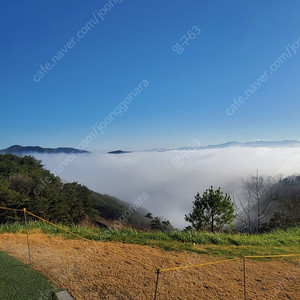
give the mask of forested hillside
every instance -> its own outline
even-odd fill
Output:
[[[114,197],[93,192],[86,187],[76,182],[70,183],[63,183],[60,178],[55,176],[43,167],[41,162],[30,156],[24,156],[22,157],[11,154],[0,154],[0,206],[5,207],[21,209],[26,208],[33,213],[53,222],[60,222],[66,224],[77,224],[84,220],[87,215],[91,222],[96,221],[99,216],[105,219],[112,220],[117,220],[121,219],[125,211],[130,209],[130,213],[125,224],[143,225],[147,225],[147,219],[143,217],[147,212],[140,208],[131,209],[129,204],[122,201]],[[20,220],[23,215],[15,212],[0,210],[0,223]]]
[[[146,227],[150,226],[149,219],[144,216],[149,212],[147,210],[141,207],[137,207],[136,205],[132,205],[117,198],[109,195],[92,192],[92,201],[94,209],[96,209],[100,217],[110,220],[116,221],[115,224],[118,225],[132,225],[136,227]]]
[[[86,214],[92,218],[96,216],[96,211],[92,208],[91,191],[86,187],[77,183],[62,183],[60,178],[55,176],[43,168],[41,162],[32,157],[28,156],[21,157],[10,154],[0,155],[0,205],[5,207],[22,209],[24,206],[30,211],[42,217],[54,222],[71,223],[78,223],[84,219]],[[10,220],[19,220],[20,214],[0,210],[0,222],[4,222]]]

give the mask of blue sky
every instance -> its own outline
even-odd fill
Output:
[[[1,28],[0,57],[1,61],[0,78],[1,115],[0,122],[0,147],[4,148],[14,144],[47,146],[51,147],[64,146],[76,147],[91,131],[94,125],[103,121],[143,79],[150,83],[128,106],[122,116],[116,116],[99,136],[89,143],[87,149],[103,151],[117,149],[141,150],[162,147],[173,147],[189,145],[195,138],[204,145],[235,140],[243,141],[261,139],[269,140],[300,139],[299,129],[300,89],[300,48],[297,41],[300,36],[300,1],[199,1],[159,0],[61,1],[14,1],[2,0],[0,4]],[[73,38],[74,44],[54,66],[37,82],[34,76],[61,50]],[[231,114],[226,113],[235,99],[242,95],[256,81],[256,90]],[[181,54],[172,51],[172,45],[183,43],[183,38],[193,31],[194,25],[202,31],[194,39],[190,39]],[[284,52],[289,54],[271,71],[270,67]],[[97,14],[98,23],[86,30],[86,25]],[[265,70],[268,78],[263,81],[258,80]],[[84,27],[85,36],[78,38],[78,33]],[[288,47],[296,41],[293,50]]]

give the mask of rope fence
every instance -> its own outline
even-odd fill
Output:
[[[44,222],[70,234],[74,236],[83,240],[91,242],[93,240],[88,239],[70,231],[59,226],[38,216],[28,211],[24,208],[24,211],[28,214]],[[138,261],[134,259],[124,255],[114,250],[107,247],[104,248],[109,251],[116,254],[119,256],[131,261],[139,264],[147,268],[152,268],[153,270],[153,267],[142,262]],[[99,245],[98,243],[97,245]]]
[[[240,260],[240,258],[233,258],[235,259],[230,259],[218,261],[210,262],[194,265],[183,266],[171,268],[161,269],[160,272],[164,272],[169,271],[182,269],[198,267],[203,266],[217,264],[231,261]]]
[[[191,268],[197,268],[205,266],[218,264],[236,261],[243,261],[243,280],[244,296],[244,300],[247,300],[246,269],[246,259],[265,258],[300,257],[300,254],[281,254],[277,255],[248,255],[237,258],[233,258],[224,260],[208,262],[199,264],[182,266],[169,268],[157,268],[155,272],[156,276],[154,298],[154,300],[157,300],[160,274],[166,272]],[[97,242],[86,238],[62,227],[34,214],[26,210],[26,208],[20,209],[8,208],[0,206],[0,210],[4,210],[20,212],[24,212],[24,218],[26,231],[28,252],[29,264],[30,266],[32,262],[30,247],[29,238],[29,234],[27,218],[27,214],[52,226],[58,229],[76,237],[89,242]],[[104,248],[110,252],[116,254],[119,256],[143,266],[148,269],[148,268],[153,269],[153,266],[147,264],[125,255],[110,248],[106,247]]]
[[[4,210],[15,211],[21,212],[25,210],[23,209],[11,209],[13,208],[0,207],[0,209]]]
[[[229,259],[211,262],[204,263],[200,264],[183,266],[170,268],[161,269],[157,269],[156,274],[156,282],[155,287],[154,300],[157,300],[158,290],[159,275],[164,272],[190,268],[195,268],[209,265],[213,265],[223,263],[241,260],[243,261],[243,283],[244,295],[244,299],[247,300],[246,276],[246,259],[249,258],[269,258],[290,257],[300,257],[300,254],[283,254],[279,255],[251,255],[245,256],[238,258]]]

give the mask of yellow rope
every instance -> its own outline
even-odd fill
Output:
[[[28,214],[49,224],[57,228],[70,234],[86,241],[92,242],[90,240],[72,232],[61,227],[55,224],[40,217],[28,211],[25,210],[27,209],[24,209]],[[118,252],[107,247],[105,249],[122,257],[128,260],[130,260],[144,266],[145,267],[153,268],[153,266],[148,265],[139,261],[119,253],[120,252]]]
[[[26,210],[25,210],[27,214],[28,214],[45,222],[57,228],[70,234],[87,241],[91,241],[90,240],[83,237],[70,231],[59,226],[38,216]]]
[[[3,207],[0,207],[0,209],[5,210],[13,211],[17,211],[21,212],[24,210],[20,209],[15,209]]]
[[[246,258],[265,258],[280,257],[293,257],[300,256],[300,254],[289,254],[285,255],[269,255],[253,256],[243,256]]]
[[[230,261],[240,260],[242,258],[237,258],[233,259],[230,259],[219,261],[204,263],[195,265],[191,265],[178,267],[162,269],[160,271],[162,272],[174,270],[189,268],[202,266],[215,264],[222,263]]]

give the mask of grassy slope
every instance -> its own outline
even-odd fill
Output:
[[[199,253],[233,256],[240,255],[283,254],[300,254],[300,228],[293,228],[286,230],[277,230],[270,233],[258,235],[236,234],[220,233],[212,234],[204,232],[182,232],[176,231],[168,233],[158,232],[145,232],[129,229],[115,229],[111,230],[101,229],[103,230],[77,226],[70,227],[62,226],[67,229],[86,238],[94,240],[111,241],[117,241],[126,243],[155,246],[161,247],[165,250],[191,251]],[[32,222],[28,224],[31,232],[37,230],[49,234],[58,234],[63,235],[68,238],[73,238],[73,237],[47,224],[39,222]],[[16,223],[12,224],[8,224],[0,225],[0,233],[9,232],[25,232],[24,225]]]
[[[0,260],[1,264],[0,271],[0,299],[5,300],[30,300],[34,299],[51,300],[57,299],[54,292],[54,288],[43,275],[35,271],[20,261],[10,256],[3,252],[0,252]]]

